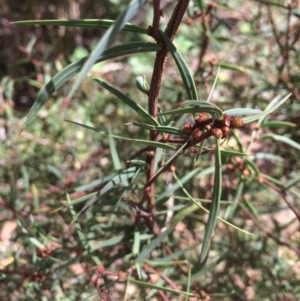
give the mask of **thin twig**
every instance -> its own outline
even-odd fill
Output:
[[[162,14],[160,7],[160,0],[153,0],[153,14],[154,12],[152,27],[150,26],[148,30],[148,34],[152,36],[156,41],[158,44],[161,40],[159,33],[159,24],[160,18]]]

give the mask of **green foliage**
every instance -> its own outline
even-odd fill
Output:
[[[39,61],[34,58],[34,39],[27,44],[27,58],[44,81],[5,75],[1,82],[4,98],[0,101],[0,147],[3,156],[0,160],[1,244],[2,249],[0,278],[4,285],[0,293],[1,300],[165,300],[297,300],[300,296],[297,260],[300,253],[299,220],[300,175],[299,170],[299,73],[299,25],[297,10],[278,1],[249,1],[242,5],[235,0],[221,1],[216,5],[202,1],[191,2],[182,21],[173,4],[163,10],[167,20],[173,13],[181,25],[178,33],[174,22],[169,23],[175,34],[174,40],[170,30],[162,31],[131,20],[135,16],[159,17],[161,13],[155,9],[156,1],[142,9],[148,1],[135,0],[126,6],[115,20],[99,19],[19,21],[13,23],[16,28],[26,25],[45,26],[50,33],[58,26],[96,30],[98,36],[90,55],[70,64],[61,55],[53,60],[49,57]],[[25,120],[12,106],[13,88],[19,80],[41,89]],[[154,65],[152,69],[134,79],[137,70],[145,70],[145,66]],[[162,69],[163,55],[170,51],[166,66]],[[101,29],[106,31],[100,39],[97,32]],[[84,39],[86,31],[79,33]],[[161,28],[165,27],[161,18]]]

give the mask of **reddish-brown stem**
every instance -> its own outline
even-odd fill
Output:
[[[154,66],[153,74],[150,86],[149,95],[149,112],[153,117],[157,118],[158,104],[158,97],[161,85],[162,77],[165,66],[166,59],[168,52],[168,48],[164,45],[162,45],[162,49],[159,51],[157,53]],[[184,14],[189,3],[189,0],[180,0],[177,4],[170,20],[165,31],[165,32],[172,41],[178,28]]]
[[[172,41],[177,31],[183,17],[190,1],[191,0],[179,0],[174,10],[170,20],[165,31],[165,32]]]
[[[159,290],[158,293],[160,296],[162,301],[170,301],[170,300],[165,294],[163,291]]]
[[[176,138],[169,138],[167,142],[170,143],[182,144],[183,143],[187,140],[186,139]]]
[[[180,286],[179,286],[167,276],[162,272],[158,269],[149,264],[148,265],[144,267],[146,272],[150,274],[156,274],[161,278],[172,288],[176,290],[180,290]]]
[[[43,70],[43,62],[36,60],[26,48],[20,45],[19,44],[18,48],[21,52],[25,54],[29,61],[34,65],[39,68],[42,68]]]
[[[212,118],[209,118],[205,119],[199,122],[196,121],[192,128],[193,131],[196,128],[200,128],[198,129],[202,130],[208,125],[212,123],[213,119]]]
[[[153,0],[153,14],[154,12],[152,27],[149,27],[149,31],[148,34],[150,35],[159,43],[161,40],[159,33],[159,23],[161,15],[160,4],[160,0]]]
[[[149,95],[149,103],[148,107],[150,115],[157,119],[158,107],[158,97],[161,85],[163,72],[165,67],[166,59],[168,52],[168,48],[164,45],[162,45],[162,49],[157,52],[154,67],[153,74],[150,86]],[[146,178],[147,182],[145,189],[145,195],[147,202],[148,207],[148,211],[154,218],[155,212],[155,199],[154,195],[155,189],[154,182],[149,183],[149,181],[152,177],[154,173],[154,158],[148,155],[147,158],[148,169],[146,174]],[[174,10],[165,32],[169,37],[172,41],[184,14],[189,3],[189,0],[179,0]],[[152,229],[155,234],[159,234],[160,231],[153,217],[153,222]],[[157,133],[154,131],[150,131],[150,140],[153,141],[157,139]],[[155,10],[155,18],[157,19],[158,10],[159,6],[159,1],[154,3]],[[158,28],[157,20],[153,20],[153,26]],[[156,28],[152,28],[152,33],[156,30]]]

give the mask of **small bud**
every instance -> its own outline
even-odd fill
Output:
[[[244,124],[244,122],[242,118],[238,117],[231,117],[230,122],[230,127],[233,128],[239,128],[243,126]]]
[[[229,115],[225,114],[223,116],[223,121],[222,121],[225,126],[230,127],[231,117]]]
[[[225,125],[224,124],[221,128],[221,130],[223,134],[222,138],[226,138],[230,133],[231,131],[229,127]]]
[[[146,187],[145,188],[145,193],[149,194],[151,192],[151,188],[152,187],[148,186]]]
[[[127,273],[123,271],[119,271],[118,273],[118,277],[122,279],[124,279],[127,275]]]
[[[234,165],[232,164],[227,164],[226,166],[228,171],[233,171],[234,169]]]
[[[213,66],[211,67],[215,66],[217,63],[217,59],[213,57],[214,58],[212,58],[207,62],[211,65],[209,66]]]
[[[231,182],[231,187],[234,187],[238,185],[238,179],[233,179]]]
[[[186,24],[190,26],[194,24],[194,23],[193,19],[189,18],[187,18],[186,23]]]
[[[207,9],[208,10],[217,8],[217,4],[213,2],[212,2],[208,3],[206,10]]]
[[[200,137],[202,133],[203,132],[199,129],[197,128],[193,130],[192,135],[193,138],[196,139],[200,138]]]
[[[192,126],[190,124],[186,123],[185,123],[182,128],[182,131],[187,134],[191,133]]]
[[[161,137],[162,142],[167,142],[169,140],[170,136],[168,133],[163,133],[162,138]]]
[[[258,183],[262,184],[263,182],[264,184],[264,178],[260,177],[258,177]]]
[[[176,171],[176,167],[174,165],[170,165],[168,169],[168,171],[174,173]]]
[[[97,268],[98,273],[103,273],[105,271],[105,267],[101,265],[98,265]]]
[[[250,174],[249,170],[248,169],[244,169],[242,172],[244,176],[248,177]]]
[[[158,165],[159,168],[163,166],[164,164],[164,162],[163,161],[159,161],[157,165]]]
[[[213,130],[212,128],[212,135],[217,139],[221,138],[223,135],[222,130],[218,128],[214,128]]]
[[[258,131],[260,127],[258,123],[252,123],[251,126],[250,125],[252,131],[256,130],[257,131]]]
[[[190,151],[192,154],[195,154],[199,152],[199,149],[197,148],[191,148]]]
[[[206,113],[202,113],[198,114],[198,115],[195,121],[195,122],[200,123],[206,119],[207,119],[207,117]]]
[[[237,168],[240,168],[238,169],[243,170],[244,168],[244,162],[242,158],[238,157],[235,158]]]
[[[147,153],[149,157],[154,157],[155,155],[155,151],[151,150],[152,151],[148,151],[148,153]]]

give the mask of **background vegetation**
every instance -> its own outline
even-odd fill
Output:
[[[105,29],[11,24],[9,21],[55,19],[116,19],[130,1],[31,1],[1,3],[1,9],[0,92],[0,249],[1,300],[100,300],[159,300],[300,300],[299,256],[300,252],[299,217],[300,178],[299,167],[299,88],[300,13],[298,1],[215,1],[192,1],[173,40],[192,73],[200,101],[208,100],[225,111],[234,108],[265,110],[273,102],[293,93],[282,106],[258,122],[248,123],[229,137],[221,148],[245,152],[247,156],[223,155],[221,207],[218,215],[233,225],[218,221],[205,265],[199,260],[209,215],[203,209],[210,209],[214,186],[215,156],[211,152],[199,157],[186,151],[175,163],[176,173],[164,172],[156,181],[154,218],[163,234],[157,234],[149,224],[146,204],[141,202],[144,193],[146,153],[142,153],[128,166],[128,161],[145,146],[133,141],[125,141],[100,132],[136,139],[149,140],[149,130],[135,126],[131,122],[144,122],[140,115],[94,80],[87,77],[70,100],[66,97],[72,87],[73,79],[66,82],[46,103],[20,134],[25,118],[39,91],[56,74],[69,64],[90,53],[104,33]],[[136,77],[143,75],[150,84],[155,60],[155,51],[112,59],[95,65],[89,74],[109,83],[147,109],[149,98],[136,87]],[[188,98],[181,75],[169,53],[159,97],[161,111],[172,110]],[[122,31],[110,46],[136,41],[156,42],[148,35]],[[152,1],[140,11],[131,22],[145,29],[153,23]],[[162,1],[163,16],[160,27],[164,30],[175,7],[175,1]],[[173,117],[171,125],[180,129],[185,121],[194,122],[191,113]],[[156,157],[163,156],[167,160],[174,152],[157,151]],[[112,183],[111,188],[99,198],[94,198],[97,193]],[[97,128],[98,133],[65,120]],[[128,174],[119,181],[118,172],[125,170]],[[94,201],[85,211],[81,211],[90,200]],[[218,83],[213,87],[219,65]],[[208,145],[215,146],[213,139]]]

